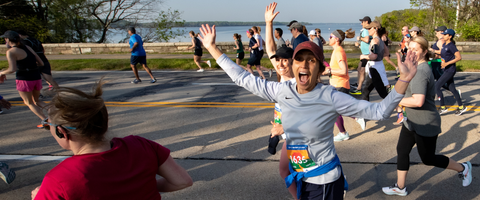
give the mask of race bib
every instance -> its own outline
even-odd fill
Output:
[[[298,172],[304,172],[304,169],[317,165],[309,158],[308,150],[308,146],[306,145],[287,145],[287,153],[289,157],[290,163],[293,169]]]
[[[278,124],[282,124],[281,120],[282,112],[280,108],[276,105],[275,104],[274,117],[274,123]]]

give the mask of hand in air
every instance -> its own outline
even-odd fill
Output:
[[[401,61],[401,57],[400,53],[396,53],[398,61],[398,66],[400,74],[400,78],[405,81],[410,81],[415,76],[417,69],[417,65],[418,65],[417,61],[417,57],[416,53],[412,52],[413,51],[408,51],[405,60],[406,61],[402,63]]]
[[[279,13],[280,12],[275,12],[275,7],[276,9],[277,3],[275,2],[270,4],[266,7],[265,14],[265,22],[269,23],[269,22],[271,23]]]
[[[216,33],[215,26],[214,24],[211,28],[207,23],[206,25],[202,24],[202,27],[199,29],[201,33],[200,37],[206,49],[208,49],[214,46],[215,46]]]

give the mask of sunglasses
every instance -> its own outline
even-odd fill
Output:
[[[60,127],[59,126],[66,129],[72,130],[76,130],[76,128],[74,127],[64,126],[58,125],[48,122],[48,118],[49,117],[45,118],[42,122],[43,127],[47,130],[50,130],[50,127],[54,127],[56,131],[56,135],[60,138],[64,138],[64,135],[58,132],[58,128],[56,127]]]

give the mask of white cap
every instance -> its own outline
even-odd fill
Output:
[[[311,30],[309,33],[309,35],[316,35],[316,34],[315,30]]]

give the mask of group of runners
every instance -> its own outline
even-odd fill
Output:
[[[430,47],[418,27],[401,29],[405,33],[400,51],[396,53],[398,61],[396,65],[390,61],[397,69],[397,82],[391,86],[388,81],[383,60],[390,56],[387,33],[380,23],[367,17],[360,19],[363,27],[357,40],[362,53],[359,65],[359,81],[355,89],[349,82],[347,57],[342,45],[343,40],[354,37],[351,31],[335,30],[330,33],[328,44],[334,48],[329,64],[325,62],[323,46],[327,41],[319,36],[320,30],[312,30],[309,34],[303,25],[294,20],[287,26],[293,36],[291,44],[282,40],[283,29],[273,29],[273,21],[279,13],[275,11],[277,3],[271,3],[265,9],[266,41],[260,35],[260,28],[255,26],[248,30],[250,58],[246,67],[240,65],[245,54],[240,34],[233,34],[237,55],[235,63],[215,45],[216,34],[215,26],[202,25],[199,35],[191,31],[192,46],[195,50],[194,60],[202,72],[201,62],[211,66],[210,61],[201,61],[203,44],[218,64],[235,83],[256,95],[276,103],[268,151],[274,155],[280,138],[285,139],[281,152],[279,166],[280,176],[285,179],[288,190],[294,199],[342,199],[349,187],[333,142],[350,139],[342,116],[354,117],[365,130],[365,119],[374,120],[388,119],[395,109],[402,113],[403,121],[397,145],[397,181],[391,186],[381,188],[386,195],[407,196],[406,181],[410,163],[409,153],[416,143],[419,156],[424,164],[451,170],[457,172],[464,186],[470,185],[472,178],[472,166],[470,162],[459,163],[443,155],[435,154],[437,137],[441,132],[440,114],[446,112],[441,87],[446,88],[454,94],[459,106],[457,116],[466,111],[462,103],[453,81],[456,70],[455,63],[462,59],[454,41],[455,31],[442,26],[436,28],[438,41]],[[152,141],[136,136],[107,140],[105,134],[108,128],[108,114],[102,96],[103,79],[99,81],[93,93],[89,94],[70,88],[61,88],[53,79],[41,43],[23,32],[8,31],[2,36],[10,48],[7,52],[9,68],[0,72],[0,84],[6,80],[5,74],[17,73],[17,89],[24,102],[43,122],[37,127],[49,130],[61,147],[72,151],[74,155],[58,165],[47,174],[41,185],[32,192],[32,198],[42,199],[71,198],[120,198],[160,199],[160,192],[174,191],[191,186],[193,182],[188,173],[173,160],[168,149]],[[133,83],[141,83],[135,64],[141,63],[150,76],[153,84],[156,80],[146,64],[146,56],[141,39],[134,28],[130,28],[131,65],[135,76]],[[39,100],[42,75],[56,93],[48,105]],[[277,74],[277,81],[268,81],[261,70],[268,70],[271,78],[272,72],[259,64],[265,51]],[[16,177],[5,163],[0,163],[0,175],[8,184]],[[369,94],[375,88],[383,100],[378,103],[369,103]],[[330,85],[323,84],[320,75],[328,75]],[[0,104],[8,109],[10,104],[0,96]],[[435,94],[442,104],[438,112],[435,105]],[[260,77],[253,76],[252,66],[257,68]],[[340,132],[334,137],[334,123]],[[350,94],[361,95],[360,101]],[[42,108],[48,108],[48,114],[44,114]],[[111,174],[112,167],[118,170]],[[156,173],[163,178],[155,178]]]

